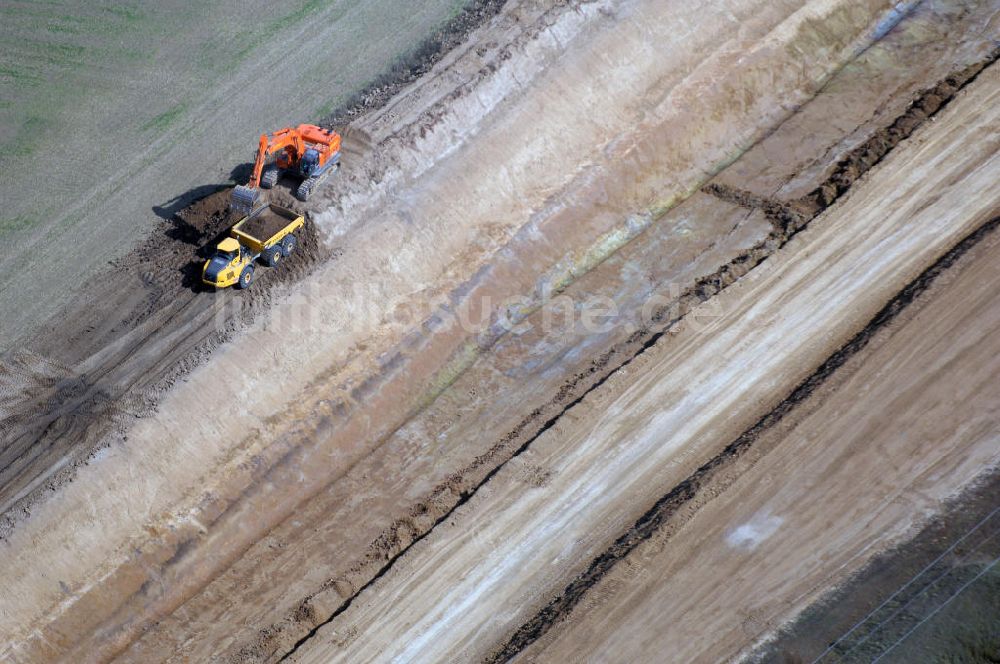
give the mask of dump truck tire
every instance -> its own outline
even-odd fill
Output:
[[[297,238],[293,235],[289,234],[281,241],[281,252],[286,258],[297,248]]]
[[[281,244],[277,244],[265,250],[262,256],[262,259],[265,265],[272,268],[276,267],[280,263],[284,253],[283,247]]]
[[[254,275],[254,269],[252,265],[248,265],[243,270],[236,285],[240,289],[245,289],[249,288],[253,281]]]

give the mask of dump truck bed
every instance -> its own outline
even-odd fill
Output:
[[[287,235],[297,230],[303,226],[304,220],[302,216],[288,209],[275,205],[268,205],[257,209],[233,227],[232,236],[245,246],[258,253],[280,241]]]

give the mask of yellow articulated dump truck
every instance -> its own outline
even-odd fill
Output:
[[[266,266],[275,267],[295,250],[297,243],[295,233],[304,226],[304,218],[292,211],[275,205],[265,205],[255,210],[232,227],[230,235],[218,244],[216,251],[203,268],[202,282],[206,285],[218,288],[225,288],[234,285],[241,289],[247,289],[253,282],[255,261],[259,258]]]

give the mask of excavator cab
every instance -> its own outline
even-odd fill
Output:
[[[275,162],[278,169],[289,169],[295,164],[295,157],[294,150],[285,149],[278,151]]]
[[[319,170],[320,164],[320,156],[319,151],[314,148],[309,148],[304,153],[300,162],[300,171],[303,177],[311,177]]]

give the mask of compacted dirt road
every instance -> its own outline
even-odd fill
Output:
[[[43,338],[3,375],[8,467],[0,626],[13,661],[192,661],[536,659],[555,661],[632,646],[634,659],[662,661],[650,619],[676,611],[671,583],[714,586],[696,561],[710,556],[752,586],[756,551],[795,543],[780,536],[787,521],[812,539],[761,580],[795,570],[802,578],[768,585],[752,606],[730,601],[719,616],[717,647],[684,653],[711,661],[744,651],[991,464],[989,413],[976,411],[982,425],[932,444],[885,423],[877,450],[909,459],[893,467],[892,483],[826,488],[827,503],[791,510],[815,482],[871,478],[861,472],[776,483],[791,467],[822,468],[824,447],[843,444],[839,465],[875,470],[858,430],[857,390],[908,413],[938,392],[895,397],[882,365],[851,365],[905,349],[917,315],[945,336],[945,314],[961,313],[976,340],[992,329],[984,293],[942,311],[935,295],[988,264],[990,221],[997,216],[997,2],[711,2],[605,1],[577,3],[514,1],[438,59],[432,70],[345,130],[345,168],[310,208],[304,255],[264,279],[249,298],[184,291],[199,247],[225,229],[224,192],[195,204],[172,223],[181,245],[165,254],[155,242],[122,259],[121,270],[151,287],[125,291],[124,320],[79,306],[87,357],[59,363],[58,344]],[[878,312],[930,278],[920,275],[958,245],[967,248],[938,269],[948,275],[898,316]],[[992,370],[962,343],[939,357],[984,377]],[[894,386],[933,384],[918,366],[902,365]],[[838,527],[835,517],[873,511],[875,529]],[[632,569],[639,614],[615,604]],[[939,336],[926,337],[921,352],[943,354]],[[844,425],[822,427],[806,416],[814,411]],[[883,340],[844,354],[857,337]],[[783,439],[793,425],[812,428]]]

